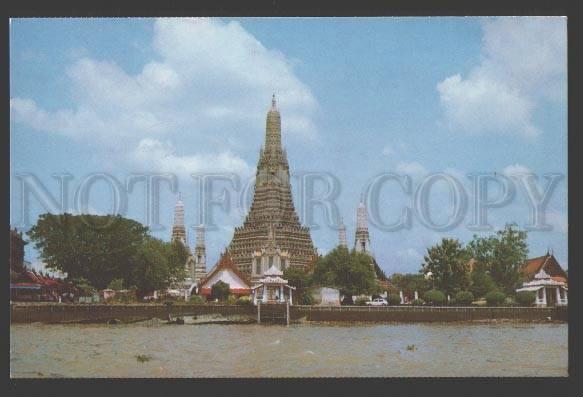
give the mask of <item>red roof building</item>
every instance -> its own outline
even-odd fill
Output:
[[[547,254],[540,257],[529,259],[524,263],[522,271],[526,281],[530,281],[534,280],[536,274],[542,270],[549,275],[552,280],[567,283],[568,277],[566,273],[562,268],[552,253],[547,252]]]
[[[243,273],[238,270],[229,252],[228,251],[222,254],[217,265],[199,282],[198,295],[210,296],[212,287],[215,284],[220,281],[227,283],[230,287],[230,294],[238,296],[246,296],[251,294],[251,282]]]

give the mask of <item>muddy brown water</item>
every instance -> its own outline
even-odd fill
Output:
[[[340,377],[344,376],[383,377],[482,376],[567,376],[568,361],[567,324],[521,324],[513,323],[491,324],[364,324],[360,325],[294,324],[289,326],[248,324],[226,325],[166,325],[157,320],[142,323],[119,325],[74,325],[16,324],[10,326],[11,376],[17,378],[78,377]]]

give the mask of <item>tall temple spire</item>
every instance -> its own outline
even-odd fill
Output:
[[[345,224],[344,226],[343,220],[344,219],[340,218],[339,238],[339,246],[342,247],[347,248],[346,229]]]
[[[367,215],[367,211],[366,207],[364,203],[364,197],[361,197],[361,200],[357,209],[357,223],[355,237],[355,251],[361,252],[370,253],[370,241],[368,229]]]
[[[184,219],[184,205],[181,199],[181,193],[179,192],[177,201],[175,206],[174,217],[174,224],[173,224],[171,240],[173,241],[177,240],[183,243],[184,247],[188,247],[188,243],[186,237],[186,233]]]
[[[234,262],[243,273],[250,275],[255,253],[261,251],[270,241],[276,245],[280,251],[289,253],[289,265],[300,268],[305,268],[312,263],[317,254],[310,236],[309,229],[301,225],[293,204],[290,181],[289,165],[285,151],[282,144],[281,125],[281,117],[274,94],[266,118],[265,141],[260,154],[256,174],[256,178],[252,205],[245,219],[243,226],[236,228],[229,249]]]
[[[266,120],[266,129],[265,148],[266,152],[275,152],[279,149],[281,152],[281,117],[276,105],[275,93],[273,94],[272,101],[272,105],[268,112]]]
[[[202,224],[196,228],[196,240],[194,252],[194,259],[195,263],[194,270],[194,280],[197,284],[206,274],[206,257],[205,236],[204,225]]]

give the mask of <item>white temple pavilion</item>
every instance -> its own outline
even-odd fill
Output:
[[[534,276],[533,281],[524,282],[522,288],[516,290],[517,292],[526,291],[536,292],[536,296],[535,305],[543,307],[550,306],[566,306],[568,303],[568,290],[566,282],[559,281],[554,279],[542,269]]]
[[[268,270],[263,273],[263,278],[260,279],[257,284],[252,287],[253,302],[256,306],[258,301],[262,303],[284,303],[288,300],[291,305],[292,301],[292,290],[295,290],[295,287],[288,285],[288,280],[282,279],[283,272],[273,265]]]

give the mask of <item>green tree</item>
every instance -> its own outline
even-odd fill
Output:
[[[103,289],[113,280],[117,278],[126,278],[127,274],[131,271],[129,259],[134,257],[147,235],[148,229],[139,223],[119,216],[76,215],[64,214],[55,215],[47,213],[40,216],[36,224],[31,228],[27,234],[40,254],[41,260],[46,263],[48,268],[66,273],[70,279],[81,277],[87,279],[95,288]]]
[[[95,288],[88,282],[88,280],[82,277],[77,277],[75,278],[71,278],[70,281],[71,283],[78,292],[78,295],[85,296],[91,295],[95,292]]]
[[[220,300],[218,301],[223,301],[227,300],[230,294],[230,286],[229,284],[222,281],[219,281],[211,286],[211,299],[215,300],[216,299]]]
[[[468,291],[459,291],[455,296],[455,300],[456,304],[461,305],[470,305],[474,300],[474,296],[472,292]]]
[[[187,248],[178,240],[175,240],[169,243],[164,243],[165,254],[168,258],[169,274],[171,279],[175,280],[180,281],[185,279],[187,275],[185,267],[185,263],[186,263],[190,254]]]
[[[183,279],[185,275],[184,265],[188,256],[188,250],[179,242],[167,243],[149,236],[148,228],[135,221],[118,216],[74,215],[68,214],[56,215],[43,213],[28,233],[42,259],[49,268],[67,273],[69,279],[84,278],[93,286],[99,289],[105,288],[113,282],[119,287],[119,281],[126,286],[135,286],[139,292],[145,292],[165,287],[170,281]]]
[[[123,279],[119,278],[113,280],[108,284],[107,288],[110,289],[117,291],[122,290],[123,288]]]
[[[387,301],[388,305],[399,305],[401,302],[400,295],[396,294],[388,294],[387,297]]]
[[[534,303],[536,298],[536,294],[534,292],[530,291],[521,291],[516,294],[516,301],[522,306],[530,306]]]
[[[131,260],[131,272],[126,279],[126,283],[136,287],[140,295],[144,293],[164,288],[173,280],[180,280],[184,278],[185,272],[184,266],[188,253],[182,244],[178,242],[168,243],[155,238],[149,237],[142,244],[138,249],[137,253]]]
[[[289,285],[294,287],[297,289],[292,293],[294,302],[304,302],[309,298],[305,298],[308,293],[308,288],[311,284],[311,274],[308,272],[298,267],[290,266],[284,270],[283,278],[287,280]]]
[[[457,239],[453,239],[443,238],[441,243],[428,249],[420,272],[426,274],[430,271],[436,288],[448,294],[453,295],[461,290],[466,290],[470,284],[470,277],[467,265],[469,258],[468,252]]]
[[[426,302],[430,304],[438,306],[443,305],[446,303],[446,299],[447,299],[444,293],[438,290],[430,290],[425,293],[423,297],[425,301]]]
[[[484,297],[488,292],[496,290],[498,288],[496,284],[490,275],[488,270],[486,270],[479,268],[475,268],[471,275],[471,285],[469,289],[476,298]]]
[[[474,236],[473,240],[467,245],[472,256],[476,261],[479,268],[483,271],[488,273],[496,285],[503,291],[508,294],[513,294],[515,290],[520,284],[522,280],[521,268],[527,258],[528,253],[527,238],[527,232],[519,229],[515,224],[507,224],[504,229],[500,230],[493,236],[483,237]]]
[[[314,266],[312,280],[313,285],[325,286],[338,288],[343,295],[350,295],[371,294],[380,292],[379,286],[376,282],[374,268],[371,266],[372,260],[370,256],[364,253],[349,250],[343,247],[338,247],[319,259]]]
[[[399,291],[403,291],[407,293],[411,293],[417,291],[421,294],[431,289],[431,282],[425,278],[423,274],[406,274],[396,273],[391,276],[390,281]]]
[[[499,291],[492,291],[485,295],[488,306],[502,306],[506,299],[506,295],[503,292]]]

